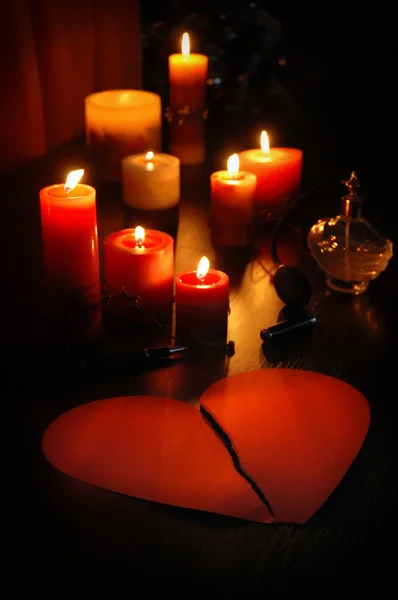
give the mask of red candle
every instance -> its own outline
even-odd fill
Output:
[[[280,217],[287,207],[299,197],[302,172],[302,151],[294,148],[270,148],[267,134],[264,130],[261,135],[261,149],[251,149],[240,153],[241,168],[257,175],[257,186],[255,196],[255,209],[256,213],[262,212],[271,217]]]
[[[252,173],[239,170],[239,156],[235,154],[228,159],[228,171],[218,171],[212,174],[210,180],[211,185],[212,239],[213,244],[223,246],[246,246],[250,244],[252,235],[252,224],[254,213],[254,198],[257,177]]]
[[[170,123],[170,137],[169,148],[171,154],[179,158],[181,164],[186,165],[200,164],[204,162],[205,158],[205,122],[200,114],[192,115],[181,123],[174,119]]]
[[[208,64],[208,57],[201,54],[190,54],[190,42],[188,33],[184,33],[182,40],[182,53],[169,56],[170,106],[176,108],[189,107],[190,111],[202,110],[205,105],[205,98]]]
[[[106,290],[111,297],[117,296],[123,290],[131,297],[137,297],[144,308],[157,318],[164,319],[170,314],[173,302],[174,252],[174,241],[172,237],[164,232],[153,230],[144,230],[141,226],[134,229],[127,229],[112,233],[104,239],[104,273]]]
[[[191,338],[199,341],[213,339],[226,339],[229,304],[229,277],[220,270],[209,269],[209,260],[203,256],[196,271],[188,271],[180,273],[176,279],[176,291],[175,295],[176,309],[176,332],[178,338]]]
[[[40,198],[42,233],[45,266],[46,268],[51,303],[55,312],[62,312],[66,309],[84,307],[96,304],[100,301],[100,284],[96,206],[96,193],[93,187],[78,183],[85,171],[79,170],[69,173],[66,183],[48,186],[40,191]]]

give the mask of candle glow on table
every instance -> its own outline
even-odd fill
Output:
[[[140,226],[130,229],[126,229],[112,233],[104,239],[104,274],[107,293],[112,297],[118,296],[123,290],[131,297],[137,297],[142,305],[155,317],[163,319],[168,317],[172,309],[173,297],[174,257],[174,241],[171,236],[163,232],[155,230],[145,230]],[[137,319],[142,319],[142,314],[137,310]]]
[[[178,338],[193,338],[206,340],[211,339],[226,339],[229,304],[229,277],[224,272],[210,268],[209,258],[203,256],[199,262],[196,270],[182,272],[176,278],[175,302],[176,306],[176,333]]]
[[[211,209],[212,217],[211,224],[213,244],[224,246],[245,246],[251,243],[251,231],[254,214],[254,197],[257,179],[255,174],[240,170],[239,157],[237,153],[228,158],[227,171],[219,171],[212,174],[210,179],[211,189]]]
[[[151,151],[144,154],[140,154],[129,156],[123,159],[122,165],[123,198],[126,205],[140,210],[160,210],[172,208],[178,204],[180,197],[180,162],[178,158],[169,154],[155,153]]]
[[[255,195],[255,212],[267,212],[272,216],[279,217],[289,205],[299,197],[302,173],[302,151],[296,148],[270,147],[267,133],[263,131],[260,138],[260,148],[243,151],[239,155],[242,169],[254,173],[257,177],[257,185]]]
[[[161,150],[161,136],[162,116],[161,99],[158,94],[140,90],[108,90],[89,95],[85,100],[86,137],[87,143],[92,149],[98,161],[100,173],[103,178],[116,180],[121,178],[121,161],[126,156],[151,150],[156,152]]]
[[[55,184],[42,189],[40,195],[41,221],[44,259],[47,275],[50,298],[54,311],[63,310],[67,307],[81,308],[97,304],[100,300],[100,283],[96,205],[96,190],[92,187],[79,182],[85,171],[81,169],[69,173],[65,184]]]

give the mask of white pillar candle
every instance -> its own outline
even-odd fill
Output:
[[[171,208],[178,204],[180,197],[180,161],[177,157],[167,154],[151,152],[129,156],[123,159],[122,166],[123,197],[125,204],[135,209],[148,210],[161,210]]]
[[[161,99],[158,94],[140,90],[109,90],[92,94],[85,99],[86,140],[98,160],[99,173],[103,178],[116,180],[121,178],[121,162],[123,158],[129,155],[150,150],[161,151],[161,126],[162,120]]]

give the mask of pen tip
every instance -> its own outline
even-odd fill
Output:
[[[171,347],[169,350],[170,354],[174,354],[177,353],[182,352],[188,349],[188,347],[184,346],[174,346],[176,347]]]

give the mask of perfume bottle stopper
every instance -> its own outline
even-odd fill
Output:
[[[349,179],[342,181],[342,184],[346,186],[348,193],[342,197],[342,213],[345,217],[352,218],[360,218],[362,211],[362,204],[363,198],[359,196],[358,192],[360,185],[359,179],[356,171],[352,171]]]

